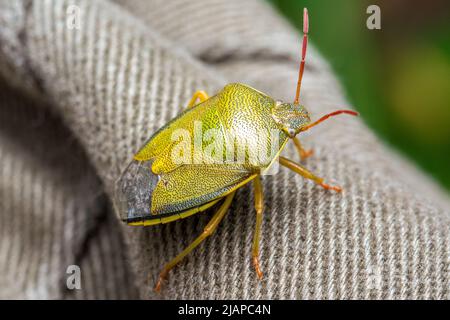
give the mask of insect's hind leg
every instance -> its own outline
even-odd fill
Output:
[[[313,150],[312,149],[308,150],[305,150],[302,145],[298,137],[295,137],[292,139],[297,150],[299,154],[302,161],[304,160],[313,154]]]
[[[211,219],[204,229],[203,233],[199,236],[186,248],[172,260],[166,264],[161,272],[157,283],[155,287],[155,291],[158,292],[160,291],[162,282],[166,277],[170,270],[174,267],[204,240],[213,233],[223,218],[225,214],[228,210],[232,202],[235,192],[233,192],[226,196],[224,201],[220,207]]]
[[[200,102],[203,102],[210,98],[209,97],[208,95],[205,91],[201,90],[197,90],[193,95],[187,106],[187,110],[188,109],[196,105],[197,104],[197,100],[200,100]]]
[[[259,174],[254,180],[254,195],[256,215],[256,224],[253,242],[252,254],[253,262],[258,278],[260,279],[264,276],[260,268],[259,261],[259,242],[261,234],[262,216],[264,208],[264,203],[262,186],[260,176]]]
[[[324,188],[328,190],[334,190],[337,192],[341,192],[342,188],[338,186],[331,186],[325,183],[324,184],[324,179],[315,175],[305,168],[298,164],[284,157],[280,156],[279,159],[280,164],[286,167],[300,175],[304,177],[313,181]]]

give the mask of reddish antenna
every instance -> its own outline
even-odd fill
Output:
[[[303,31],[302,50],[301,61],[299,71],[297,86],[295,100],[294,99],[294,104],[299,104],[299,101],[301,85],[303,75],[305,64],[306,51],[307,47],[308,39],[309,21],[308,16],[308,11],[305,7],[304,9],[303,16]]]
[[[336,111],[335,111],[325,115],[316,121],[310,124],[303,127],[302,127],[301,131],[305,131],[315,126],[331,117],[341,114],[347,114],[355,116],[359,116],[358,112],[356,112],[352,110],[338,110]]]

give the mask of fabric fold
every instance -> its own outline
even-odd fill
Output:
[[[4,264],[16,255],[23,255],[9,262],[24,265],[22,286],[7,282],[12,268],[0,276],[5,285],[0,285],[0,295],[6,297],[70,297],[63,292],[65,271],[86,239],[90,239],[80,266],[86,270],[86,285],[75,297],[84,298],[133,298],[138,290],[141,298],[200,299],[277,299],[448,298],[450,230],[449,202],[440,190],[407,162],[381,144],[361,120],[341,117],[315,128],[302,139],[316,154],[304,163],[310,170],[344,187],[343,195],[328,192],[282,169],[275,175],[264,177],[265,208],[260,258],[265,278],[258,282],[251,263],[251,244],[255,218],[252,189],[249,185],[239,190],[229,212],[216,232],[171,273],[160,296],[151,291],[161,268],[201,232],[211,216],[211,211],[165,225],[143,228],[120,225],[111,207],[115,182],[141,145],[159,128],[183,110],[195,90],[206,90],[211,96],[228,82],[237,81],[250,84],[279,99],[290,101],[294,95],[300,37],[267,4],[257,1],[119,1],[115,3],[104,1],[65,0],[1,2],[0,75],[8,83],[4,92],[18,90],[32,101],[42,101],[17,116],[23,126],[33,123],[28,111],[56,115],[55,121],[42,120],[43,130],[61,127],[66,138],[58,140],[59,129],[46,138],[27,141],[27,137],[37,136],[34,131],[22,130],[20,141],[11,136],[13,129],[1,128],[0,137],[3,158],[14,150],[15,156],[2,161],[0,200],[10,198],[15,201],[0,201],[2,221],[8,220],[8,212],[15,211],[13,223],[1,225],[0,263]],[[323,58],[313,49],[308,52],[302,99],[314,117],[347,105],[337,81]],[[8,122],[13,115],[9,96],[5,96],[1,105],[2,121]],[[25,221],[31,211],[42,226],[35,230],[22,229],[20,221]],[[25,245],[44,235],[60,242],[52,245],[45,242],[31,250]],[[67,26],[75,11],[79,13],[79,27]],[[64,151],[49,162],[45,156],[64,146]],[[43,270],[50,270],[53,277],[35,278]],[[285,150],[286,156],[298,160],[292,147]],[[40,150],[37,155],[26,148],[30,143]],[[96,182],[88,188],[81,186],[90,179]],[[119,295],[114,293],[121,285],[127,289]],[[95,229],[95,216],[104,219]],[[32,186],[29,193],[20,192],[26,186]],[[100,195],[93,201],[88,194]]]

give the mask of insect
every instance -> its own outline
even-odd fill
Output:
[[[170,271],[217,228],[230,206],[236,191],[249,182],[253,182],[256,220],[252,251],[252,261],[258,278],[263,276],[259,262],[259,246],[264,205],[261,177],[277,160],[283,166],[327,189],[341,192],[341,187],[327,185],[323,179],[309,171],[300,164],[279,155],[289,140],[293,141],[302,160],[312,154],[304,149],[297,135],[313,127],[332,116],[343,114],[358,115],[352,110],[338,110],[322,117],[312,123],[307,109],[299,102],[308,38],[308,12],[305,7],[303,18],[303,37],[299,73],[294,103],[286,103],[275,100],[263,93],[246,85],[237,83],[227,85],[213,97],[209,97],[204,91],[197,91],[188,104],[187,109],[156,132],[137,153],[116,184],[115,204],[121,218],[127,224],[135,226],[145,226],[168,223],[204,211],[216,204],[220,205],[202,233],[185,249],[163,267],[154,290],[159,291],[163,281]],[[212,152],[206,155],[201,153],[207,149],[205,140],[191,139],[199,129],[201,133],[214,131],[218,135],[223,135],[214,145],[221,161],[217,161]],[[259,153],[268,143],[268,139],[263,133],[276,132],[276,150],[263,162],[252,156]],[[240,153],[242,161],[236,161],[240,141],[246,141],[244,152]],[[233,147],[231,152],[222,148],[224,144]],[[223,155],[227,153],[227,159],[223,160]]]

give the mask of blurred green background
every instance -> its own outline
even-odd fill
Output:
[[[434,177],[450,191],[450,1],[444,0],[427,1],[407,0],[366,1],[358,0],[334,1],[330,0],[268,0],[297,27],[301,28],[302,8],[308,7],[310,19],[310,41],[317,47],[330,63],[344,86],[348,99],[361,114],[366,123],[388,144],[398,149]],[[366,12],[367,7],[372,4],[378,5],[381,10],[381,30],[369,30],[366,26],[366,21],[369,16]]]

